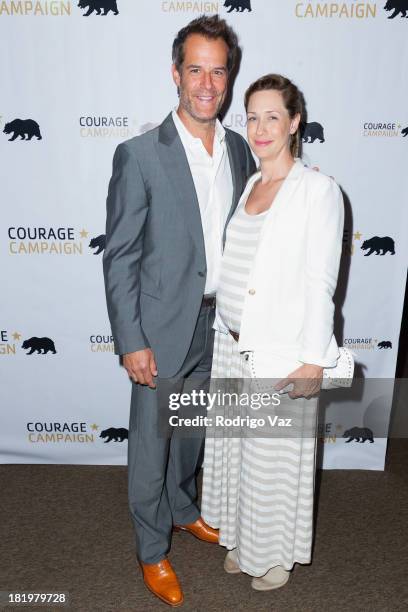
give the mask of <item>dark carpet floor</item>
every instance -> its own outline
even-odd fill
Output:
[[[339,611],[390,612],[408,610],[408,440],[391,440],[385,472],[355,471],[317,471],[317,518],[313,563],[309,566],[296,565],[289,582],[284,588],[268,593],[257,593],[250,588],[250,577],[246,575],[226,575],[222,567],[225,550],[219,546],[203,543],[186,533],[174,535],[170,558],[184,587],[185,601],[182,611],[206,611],[266,610],[280,612],[335,612]],[[70,593],[70,610],[89,612],[164,610],[172,609],[152,596],[145,588],[135,558],[133,533],[127,510],[126,469],[121,467],[32,465],[1,465],[0,470],[0,591],[14,590]],[[37,607],[25,608],[31,611],[45,609]]]

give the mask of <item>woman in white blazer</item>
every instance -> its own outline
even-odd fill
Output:
[[[242,424],[240,432],[208,428],[205,449],[202,503],[202,514],[207,524],[219,529],[219,542],[229,550],[224,563],[227,573],[245,572],[252,576],[252,587],[257,590],[269,590],[281,587],[288,581],[294,563],[310,563],[311,558],[316,439],[317,400],[324,368],[336,366],[339,352],[333,333],[333,295],[336,287],[342,244],[344,213],[341,191],[333,179],[308,168],[297,158],[300,141],[299,128],[304,112],[303,96],[294,84],[280,75],[266,75],[251,85],[245,95],[248,141],[260,164],[260,169],[249,181],[228,227],[217,299],[212,390],[216,389],[218,379],[257,379],[275,379],[274,390],[285,392],[278,406],[265,409],[264,414],[292,413],[300,423],[302,434],[262,436],[262,431],[249,434]],[[229,416],[243,413],[237,405],[217,408]]]

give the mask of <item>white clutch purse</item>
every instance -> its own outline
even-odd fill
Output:
[[[354,373],[354,359],[351,351],[343,347],[339,347],[339,357],[336,366],[329,368],[324,368],[321,389],[326,390],[337,388],[347,388],[351,386]],[[271,359],[267,352],[260,352],[248,351],[245,355],[248,362],[251,373],[251,378],[255,381],[259,392],[270,392],[273,385],[272,378],[269,374],[271,371]],[[274,375],[276,383],[277,371]],[[284,374],[280,377],[284,378]]]
[[[353,355],[349,349],[343,347],[339,347],[340,356],[339,357],[336,366],[329,368],[324,368],[323,373],[323,378],[321,388],[325,390],[329,390],[335,388],[349,388],[352,383],[354,372],[354,359]]]

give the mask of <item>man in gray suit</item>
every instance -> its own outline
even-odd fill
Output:
[[[173,527],[184,530],[207,542],[218,542],[218,532],[204,523],[197,505],[196,474],[202,459],[203,435],[176,436],[168,422],[169,394],[208,389],[212,358],[215,297],[226,227],[255,164],[245,140],[235,132],[223,128],[217,118],[226,97],[230,75],[237,58],[238,42],[234,31],[218,15],[196,19],[179,32],[173,44],[173,78],[179,92],[179,105],[159,127],[119,145],[115,152],[107,202],[106,247],[103,260],[108,310],[117,354],[123,355],[123,364],[133,382],[128,445],[128,484],[130,508],[136,534],[137,551],[146,586],[163,601],[174,606],[183,603],[181,586],[167,558]]]

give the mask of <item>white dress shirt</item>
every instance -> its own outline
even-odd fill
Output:
[[[222,251],[222,236],[227,217],[232,204],[233,190],[232,177],[225,137],[225,131],[220,122],[216,119],[213,156],[209,155],[200,138],[193,137],[179,117],[175,109],[172,114],[175,125],[185,150],[196,191],[200,210],[206,255],[207,271],[205,289],[205,294],[216,294],[220,274]]]

